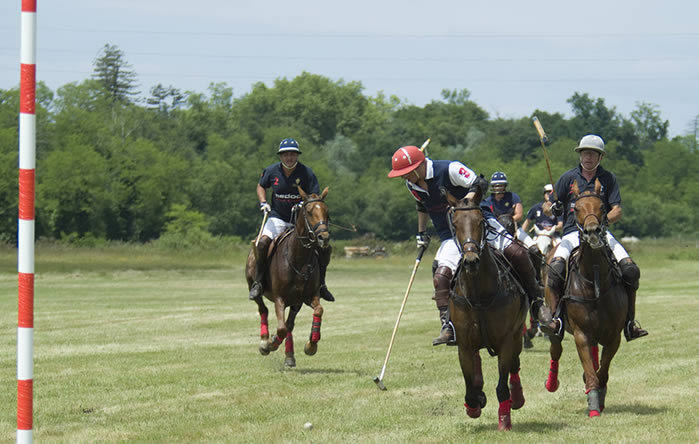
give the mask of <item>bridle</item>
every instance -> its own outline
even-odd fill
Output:
[[[589,243],[588,240],[589,235],[584,228],[587,218],[593,217],[597,220],[598,228],[595,230],[598,237],[604,241],[608,223],[606,211],[605,210],[601,218],[592,213],[586,215],[583,219],[582,224],[578,222],[576,216],[576,224],[581,240]],[[601,197],[596,194],[585,194],[583,195],[579,195],[575,200],[575,206],[576,212],[578,207],[577,203],[583,199],[590,198],[594,198],[600,201],[604,208],[604,203]]]
[[[481,240],[479,241],[468,236],[463,242],[459,243],[454,230],[453,213],[457,211],[481,211],[480,206],[474,205],[476,206],[454,207],[450,207],[448,215],[449,224],[452,236],[457,242],[457,247],[458,247],[462,257],[466,252],[472,252],[479,256],[485,246],[486,238],[484,231],[484,218],[481,219]]]
[[[306,236],[302,236],[298,235],[299,240],[304,248],[310,248],[317,243],[318,235],[324,232],[329,232],[327,220],[321,220],[312,226],[310,224],[308,217],[307,205],[318,202],[325,202],[320,198],[313,198],[298,204],[300,208],[307,234]]]

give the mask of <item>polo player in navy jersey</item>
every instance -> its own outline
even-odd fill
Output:
[[[257,258],[254,282],[250,290],[249,299],[253,300],[263,294],[263,285],[267,264],[267,252],[271,242],[288,228],[293,227],[295,222],[292,218],[292,210],[302,199],[298,191],[299,186],[308,194],[320,194],[319,182],[311,168],[299,162],[298,158],[301,152],[297,141],[291,138],[286,138],[281,141],[277,152],[280,158],[280,162],[271,165],[264,169],[258,182],[256,191],[261,211],[270,215],[262,231],[257,247]],[[329,301],[335,301],[334,297],[327,288],[325,281],[325,277],[331,254],[331,247],[316,250],[319,257],[320,287],[320,297]],[[267,188],[272,188],[271,199],[271,206],[267,201]]]
[[[484,194],[488,186],[487,181],[458,161],[434,160],[427,158],[417,146],[405,146],[397,150],[392,157],[392,168],[387,177],[401,177],[416,201],[416,207],[418,214],[418,233],[416,237],[418,248],[429,245],[429,237],[426,233],[428,219],[432,220],[433,225],[439,236],[441,243],[434,260],[433,270],[434,299],[438,308],[441,325],[440,335],[433,340],[433,345],[455,345],[454,331],[448,316],[448,302],[450,285],[461,257],[459,247],[451,232],[447,215],[449,204],[442,190],[447,191],[457,199],[472,198],[478,189]],[[488,226],[497,233],[488,233],[487,240],[490,245],[502,252],[513,265],[532,303],[532,309],[536,313],[542,304],[542,292],[535,278],[535,270],[529,258],[528,252],[521,244],[514,242],[486,205],[481,205]]]
[[[550,214],[550,209],[545,211],[544,204],[548,202],[553,191],[553,185],[549,184],[544,185],[543,193],[544,197],[543,201],[535,204],[529,209],[526,219],[521,228],[526,232],[528,231],[530,224],[534,224],[537,230],[545,232],[547,235],[552,236],[557,231],[562,231],[563,223],[562,217],[557,217]]]
[[[563,331],[563,321],[559,318],[552,318],[552,313],[556,312],[558,302],[565,289],[565,281],[566,265],[572,251],[579,245],[580,241],[574,210],[575,200],[571,190],[572,184],[576,181],[580,192],[594,190],[596,179],[601,183],[601,198],[606,210],[607,222],[612,224],[620,220],[622,215],[621,198],[618,184],[614,174],[604,169],[600,164],[605,152],[605,145],[601,137],[592,134],[583,136],[575,150],[580,156],[580,165],[566,172],[559,178],[554,187],[558,200],[553,203],[552,211],[555,216],[564,216],[563,236],[549,265],[550,269],[548,283],[550,293],[553,297],[553,306],[541,310],[539,319],[542,331],[561,336]],[[635,321],[635,301],[640,278],[640,270],[623,247],[614,237],[608,229],[605,238],[609,248],[619,265],[629,300],[627,318],[624,334],[627,341],[645,336],[649,333],[641,328]]]
[[[517,223],[523,218],[523,208],[521,200],[517,193],[506,190],[508,183],[507,176],[502,172],[495,172],[491,177],[490,185],[491,189],[491,193],[488,197],[484,199],[483,203],[488,206],[495,216],[498,217],[503,214],[511,214],[514,222]],[[522,242],[535,256],[539,254],[534,241],[520,226],[515,232],[515,237]]]

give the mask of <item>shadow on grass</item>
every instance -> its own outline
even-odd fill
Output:
[[[354,370],[350,370],[330,368],[311,368],[307,369],[301,368],[283,368],[282,371],[292,371],[301,374],[353,374],[361,377],[360,372]]]
[[[607,404],[601,416],[619,414],[651,415],[655,415],[668,412],[670,410],[666,407],[657,407],[636,403],[635,404],[611,405]],[[587,408],[581,411],[585,415],[587,415]]]
[[[559,432],[570,425],[563,422],[547,421],[518,421],[513,418],[512,430],[508,433],[550,433]],[[467,422],[460,424],[460,428],[464,432],[472,433],[497,431],[498,425],[496,420],[492,422],[488,423],[483,422],[471,425]]]

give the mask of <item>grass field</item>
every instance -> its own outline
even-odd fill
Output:
[[[645,242],[631,251],[643,271],[636,313],[650,337],[622,345],[612,365],[606,407],[601,418],[588,419],[580,365],[572,340],[567,335],[560,369],[561,388],[552,395],[543,386],[548,371],[548,346],[544,338],[534,338],[535,347],[522,353],[521,369],[526,405],[512,414],[513,431],[497,432],[496,360],[482,351],[487,405],[479,419],[468,419],[463,408],[464,385],[455,348],[431,347],[431,340],[438,332],[437,312],[431,299],[430,255],[420,269],[407,304],[384,380],[388,391],[379,391],[371,378],[379,374],[415,256],[394,254],[384,259],[333,259],[328,280],[338,302],[326,303],[318,354],[309,358],[302,351],[310,330],[310,309],[302,309],[295,328],[297,368],[285,370],[283,348],[265,357],[258,354],[259,322],[255,303],[248,301],[242,268],[245,246],[213,253],[170,254],[129,246],[93,250],[38,246],[35,298],[34,375],[34,438],[38,441],[87,442],[125,440],[264,442],[583,442],[697,442],[698,346],[699,254],[694,240],[689,243]],[[0,338],[0,441],[13,441],[16,433],[16,345],[17,297],[16,252],[0,248],[0,322],[3,334]],[[314,423],[311,431],[302,428],[305,422]]]

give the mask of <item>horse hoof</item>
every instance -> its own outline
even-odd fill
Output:
[[[315,342],[310,342],[310,341],[305,344],[304,349],[305,354],[311,356],[315,355],[317,351],[317,343]]]
[[[296,362],[294,357],[292,356],[287,356],[284,363],[285,367],[292,368],[296,367]]]
[[[556,391],[557,390],[559,386],[559,382],[557,379],[553,380],[554,379],[548,379],[545,384],[546,390],[552,393]]]
[[[466,403],[464,403],[464,405],[466,409],[467,415],[471,418],[475,418],[473,419],[480,417],[481,413],[481,406],[471,407]]]
[[[266,341],[261,341],[259,346],[258,347],[258,351],[259,351],[261,355],[265,356],[269,355],[270,351],[269,347],[269,343]]]

